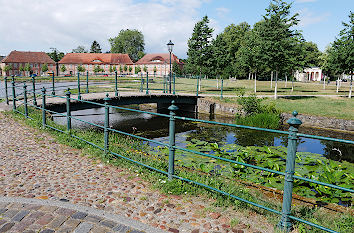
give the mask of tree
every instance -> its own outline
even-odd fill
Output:
[[[124,72],[127,72],[128,68],[126,64],[124,66]]]
[[[100,66],[99,65],[95,65],[94,70],[93,70],[95,74],[100,72],[101,70]]]
[[[157,68],[155,65],[153,69],[154,75],[155,76],[156,76]]]
[[[123,68],[120,64],[119,69],[120,73],[124,72],[123,71]]]
[[[80,72],[85,72],[86,71],[85,67],[83,67],[80,63],[77,68],[77,71]]]
[[[130,75],[132,71],[132,67],[130,66],[129,66],[129,73]]]
[[[290,16],[290,12],[291,4],[286,3],[282,0],[271,0],[269,7],[266,9],[267,13],[264,17],[264,23],[259,33],[260,38],[261,42],[261,47],[265,65],[275,72],[276,81],[274,94],[274,98],[277,99],[277,87],[278,73],[283,72],[287,65],[290,61],[291,56],[296,48],[295,40],[293,38],[299,34],[298,32],[291,29],[291,28],[298,23],[297,14]]]
[[[147,71],[147,67],[148,66],[144,65],[143,69],[146,74]]]
[[[46,62],[44,65],[43,63],[42,69],[41,69],[43,73],[47,72],[48,70],[48,66]]]
[[[24,71],[24,66],[23,68],[22,64],[20,64],[19,69],[19,70],[21,73],[22,75]]]
[[[144,35],[139,31],[135,29],[133,30],[128,29],[124,30],[121,30],[117,37],[111,38],[108,39],[108,40],[111,46],[111,52],[114,53],[125,53],[129,54],[130,58],[135,62],[141,58],[144,54],[144,45],[145,47],[144,39]]]
[[[61,72],[63,72],[63,73],[67,70],[65,65],[63,63],[60,68]]]
[[[55,48],[50,48],[51,50],[51,52],[47,53],[49,57],[50,56],[55,62],[59,62],[64,56],[64,53],[59,51]]]
[[[80,45],[81,46],[79,46],[75,49],[72,50],[72,53],[88,53],[88,51],[85,47]]]
[[[332,49],[329,50],[328,62],[329,62],[331,67],[335,68],[336,73],[349,73],[351,78],[350,81],[350,88],[348,97],[351,98],[352,96],[352,86],[354,67],[354,13],[350,11],[349,18],[349,23],[342,22],[344,29],[340,30],[339,36],[332,44]]]
[[[113,71],[113,66],[111,64],[109,67],[109,72],[112,73]]]
[[[11,70],[12,70],[12,66],[10,65],[5,65],[4,70],[6,74]]]
[[[174,61],[172,65],[172,72],[177,75],[182,75],[183,73],[183,72],[180,65],[175,61]]]
[[[214,75],[220,78],[220,77],[223,78],[229,76],[229,72],[226,71],[226,67],[230,65],[230,61],[228,59],[228,54],[224,51],[227,51],[227,44],[225,40],[224,41],[224,36],[223,34],[219,34],[212,42],[212,50],[213,54],[212,61],[212,70]]]
[[[30,73],[31,75],[32,69],[29,63],[26,63],[24,67],[24,70],[28,72],[29,73],[27,73],[29,77]]]
[[[322,55],[318,48],[316,44],[312,42],[305,42],[307,41],[303,42],[304,51],[303,51],[305,56],[304,57],[304,63],[306,67],[318,67],[320,64],[320,56]]]
[[[117,70],[116,65],[113,65],[112,71],[113,70],[115,73]]]
[[[99,43],[95,40],[94,40],[91,46],[90,53],[102,53],[101,47],[100,47]]]
[[[201,21],[200,21],[195,24],[191,38],[188,41],[188,52],[187,50],[188,59],[187,63],[189,63],[193,69],[194,73],[201,72],[203,68],[204,72],[206,67],[211,64],[211,56],[212,58],[211,49],[211,41],[213,29],[209,27],[209,20],[208,16],[204,16]]]
[[[139,74],[137,73],[141,72],[141,70],[140,66],[135,66],[135,74]]]

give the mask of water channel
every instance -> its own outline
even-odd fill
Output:
[[[176,120],[176,144],[183,147],[186,143],[186,140],[197,139],[204,141],[231,144],[237,144],[243,146],[287,146],[287,135],[263,132],[259,131],[203,124],[197,124],[192,122]],[[168,143],[168,129],[169,119],[164,117],[155,116],[147,113],[139,113],[113,109],[110,114],[110,125],[115,129],[145,137],[151,139]],[[319,154],[333,160],[343,160],[354,163],[354,146],[347,144],[314,139],[301,138],[298,147],[298,152],[309,152]],[[101,125],[103,125],[104,119],[104,108],[94,108],[96,109],[83,110],[72,112],[73,116],[86,121]],[[354,135],[350,134],[340,133],[333,131],[321,130],[301,127],[299,132],[313,135],[326,136],[343,139],[354,140]],[[179,111],[176,115],[207,120],[210,120],[208,114],[198,114]],[[73,128],[79,128],[83,129],[92,128],[91,125],[75,120],[72,121]],[[216,115],[214,121],[226,123],[234,123],[232,117],[222,116]],[[54,116],[54,121],[62,125],[66,125],[66,117]],[[145,111],[156,112],[156,109],[149,109]],[[287,126],[283,126],[282,130],[287,130]],[[156,146],[152,142],[151,146]],[[137,106],[129,106],[130,108]]]

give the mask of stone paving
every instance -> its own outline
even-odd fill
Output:
[[[143,180],[133,171],[124,168],[120,168],[107,164],[103,164],[95,158],[91,158],[79,150],[57,143],[50,135],[24,125],[0,113],[0,196],[11,197],[21,197],[34,199],[59,201],[63,203],[70,203],[102,210],[107,213],[116,214],[144,223],[161,230],[172,232],[191,232],[195,233],[214,232],[274,232],[274,226],[263,217],[251,211],[238,211],[231,208],[217,208],[212,205],[214,200],[200,197],[165,195],[156,190],[152,189],[150,184]]]
[[[0,232],[16,232],[33,233],[37,232],[44,233],[60,232],[61,233],[70,232],[81,233],[110,232],[133,233],[137,233],[152,232],[156,232],[156,229],[152,229],[151,227],[145,227],[140,224],[132,223],[132,220],[127,220],[120,216],[113,216],[115,215],[105,216],[104,211],[100,211],[90,208],[84,208],[70,204],[64,204],[59,202],[38,200],[19,198],[0,198]],[[138,230],[131,227],[130,225],[135,225],[139,228],[145,228],[145,230]]]

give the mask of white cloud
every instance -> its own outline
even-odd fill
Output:
[[[300,19],[299,26],[301,27],[305,27],[309,25],[319,23],[326,20],[330,15],[329,13],[323,13],[317,14],[309,10],[308,8],[303,8],[305,9],[301,9],[298,13],[299,13],[299,21]]]
[[[55,47],[62,51],[69,52],[80,44],[89,48],[93,40],[97,40],[105,52],[110,49],[108,38],[116,36],[123,29],[137,29],[142,31],[145,37],[145,47],[147,52],[167,52],[166,43],[171,39],[175,45],[175,51],[177,55],[184,56],[187,49],[187,41],[191,34],[195,23],[199,19],[197,10],[203,3],[210,0],[152,0],[146,2],[127,0],[32,0],[0,0],[1,9],[0,20],[0,29],[1,33],[0,40],[0,54],[6,55],[12,50],[49,51],[49,47]]]
[[[218,8],[216,8],[216,11],[219,17],[225,16],[226,13],[227,15],[230,11],[230,9],[222,7]]]

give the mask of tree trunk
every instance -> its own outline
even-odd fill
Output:
[[[251,72],[249,72],[248,79],[249,81],[251,78]]]
[[[254,74],[254,91],[256,95],[257,89],[257,84],[256,83],[257,79],[256,72]]]
[[[271,73],[271,87],[272,89],[273,76],[273,70]]]
[[[277,85],[278,75],[278,71],[276,71],[275,83],[274,98],[275,99],[277,99]]]
[[[326,81],[325,80],[325,76],[323,76],[323,88],[325,91],[325,85]]]
[[[217,77],[216,79],[217,85],[217,89],[219,89],[219,81]]]
[[[201,83],[202,79],[201,74],[201,68],[200,70],[199,83],[198,90],[200,93],[201,89]]]
[[[286,82],[285,83],[285,89],[287,86],[287,75],[285,75]]]
[[[351,98],[352,96],[352,87],[353,75],[353,71],[351,71],[351,75],[350,86],[349,94],[348,98]]]
[[[336,92],[337,94],[339,91],[339,76],[336,81],[336,87],[337,85]]]
[[[295,91],[294,90],[294,81],[295,75],[293,72],[292,79],[292,87],[291,92]]]

